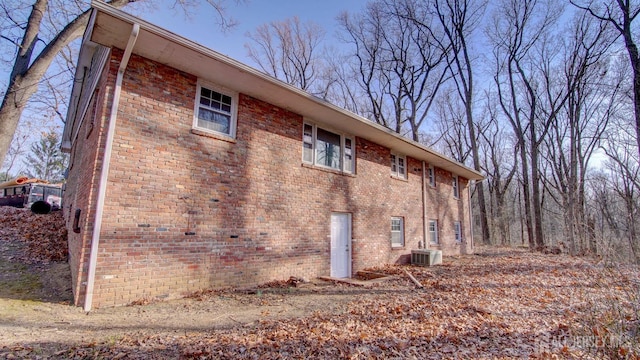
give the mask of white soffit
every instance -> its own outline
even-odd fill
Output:
[[[93,30],[90,34],[90,41],[109,47],[125,48],[133,23],[140,23],[140,33],[133,52],[139,55],[256,98],[301,115],[318,123],[346,133],[364,138],[419,160],[423,160],[433,165],[469,179],[480,180],[484,178],[480,173],[426,147],[402,137],[392,131],[359,116],[331,104],[224,55],[100,2],[93,2],[92,5],[97,11]]]

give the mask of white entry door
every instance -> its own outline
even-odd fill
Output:
[[[351,214],[345,213],[331,213],[331,272],[330,276],[337,278],[347,278],[351,276]]]

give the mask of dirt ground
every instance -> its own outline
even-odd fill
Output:
[[[230,290],[200,293],[188,299],[94,310],[86,314],[81,307],[72,306],[71,280],[68,264],[60,262],[28,264],[20,260],[23,243],[17,240],[6,239],[0,242],[0,349],[25,344],[59,344],[62,349],[65,344],[98,342],[130,335],[141,336],[197,332],[238,327],[250,327],[265,319],[284,319],[303,316],[319,311],[341,313],[354,289],[349,286],[339,285],[317,280],[294,287],[259,288],[239,291]]]

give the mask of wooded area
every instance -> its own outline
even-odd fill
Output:
[[[525,0],[399,0],[371,0],[359,13],[344,13],[337,17],[339,41],[328,47],[327,31],[317,24],[293,18],[260,26],[249,37],[248,54],[263,71],[440,151],[486,174],[488,179],[473,186],[476,241],[494,244],[525,244],[534,249],[559,249],[574,254],[597,254],[640,263],[639,219],[640,215],[640,59],[636,45],[639,4],[628,0],[593,1]],[[2,64],[11,73],[0,108],[0,155],[6,174],[14,170],[15,159],[25,155],[25,133],[16,124],[26,108],[48,114],[41,118],[62,117],[68,102],[66,88],[70,88],[76,54],[71,42],[79,36],[87,21],[88,2],[34,1],[10,1],[0,0]],[[225,15],[224,1],[210,1],[220,16],[218,27],[232,26]],[[187,11],[195,4],[189,1],[175,1]],[[126,6],[130,1],[111,1],[114,6]]]

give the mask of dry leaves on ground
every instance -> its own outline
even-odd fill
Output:
[[[12,239],[19,239],[27,243],[27,249],[21,260],[27,263],[59,261],[67,261],[68,257],[68,253],[67,234],[62,211],[55,211],[51,213],[40,215],[32,213],[30,210],[10,207],[0,207],[0,218],[2,222],[2,226],[0,229],[0,241]]]
[[[199,331],[157,335],[126,333],[115,342],[95,344],[77,344],[61,352],[50,354],[56,358],[173,358],[202,359],[206,358],[239,359],[337,358],[358,359],[395,358],[400,359],[499,358],[638,358],[640,333],[638,329],[638,269],[629,267],[606,267],[588,260],[563,256],[534,254],[520,250],[490,250],[485,253],[445,259],[445,265],[431,268],[389,266],[372,270],[400,276],[406,268],[425,286],[418,290],[405,275],[366,288],[343,286],[330,287],[328,291],[348,292],[352,299],[346,308],[337,312],[320,311],[310,315],[284,321],[268,318],[256,324],[223,330]]]
[[[199,359],[206,358],[240,359],[331,358],[367,359],[384,358],[446,359],[451,358],[602,358],[638,359],[640,353],[640,273],[637,267],[609,266],[588,259],[530,253],[524,250],[486,248],[477,255],[445,258],[445,265],[435,267],[387,266],[370,270],[395,276],[389,280],[364,288],[338,284],[324,288],[323,293],[350,293],[351,301],[340,311],[321,311],[284,321],[267,316],[272,301],[282,301],[282,296],[304,296],[303,292],[287,292],[285,287],[297,284],[297,279],[271,282],[241,295],[233,290],[204,291],[194,295],[194,301],[206,301],[207,296],[241,296],[252,303],[266,306],[264,320],[250,325],[243,324],[224,330],[183,332],[169,335],[165,332],[155,334],[151,329],[124,331],[121,337],[100,342],[66,344],[61,351],[60,344],[21,344],[0,349],[0,354],[7,358],[105,358],[118,359],[173,358]],[[29,211],[5,207],[0,210],[3,225],[0,229],[0,240],[20,238],[29,245],[24,262],[66,261],[67,245],[62,212],[36,216]],[[418,290],[404,274],[404,270],[410,271],[425,287]],[[277,297],[261,296],[271,291],[279,293]]]

